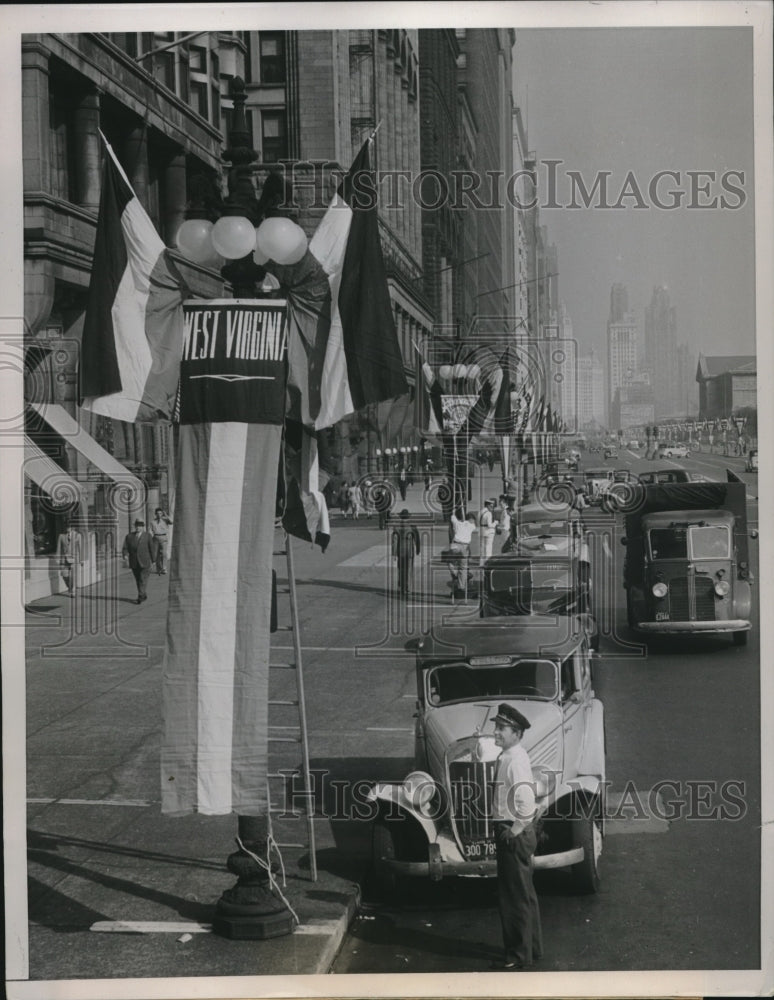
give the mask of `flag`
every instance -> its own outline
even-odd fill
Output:
[[[92,412],[130,422],[172,417],[183,341],[183,304],[186,288],[153,224],[137,198],[110,146],[106,144],[94,255],[83,331],[80,370],[80,404]]]
[[[315,429],[326,428],[369,404],[394,399],[409,392],[393,317],[379,235],[375,179],[370,164],[370,139],[362,147],[309,243],[308,253],[298,265],[283,267],[270,262],[266,266],[287,289],[291,338],[289,353],[289,382],[296,394],[295,410],[290,416]]]
[[[282,492],[280,510],[283,528],[294,537],[317,544],[325,551],[330,541],[330,525],[326,499],[322,491],[329,477],[322,457],[325,453],[324,434],[307,429],[300,423],[286,419],[283,458],[285,474],[278,477],[279,487]]]
[[[418,348],[414,344],[416,353],[414,396],[414,427],[419,433],[427,436],[441,434],[443,419],[442,408],[442,388],[435,376],[430,366],[424,359]]]

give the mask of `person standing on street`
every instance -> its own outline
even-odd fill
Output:
[[[467,591],[468,567],[472,537],[473,533],[477,531],[475,514],[470,513],[463,519],[452,513],[451,518],[452,539],[450,548],[453,555],[449,563],[451,578],[450,584],[454,596],[464,596]]]
[[[82,539],[80,533],[75,530],[71,522],[68,522],[65,530],[58,536],[57,545],[57,555],[60,571],[67,588],[68,597],[74,598],[77,590],[80,568],[83,564],[82,545]]]
[[[157,574],[162,575],[166,574],[166,556],[168,536],[168,528],[173,523],[170,517],[160,508],[156,508],[154,519],[151,523],[151,533],[153,537],[155,549],[155,565]]]
[[[138,593],[136,601],[138,605],[147,600],[147,582],[154,559],[154,546],[153,537],[145,528],[145,521],[138,518],[135,522],[135,530],[127,535],[124,540],[122,552],[124,559],[128,561],[136,582]]]
[[[484,508],[479,518],[480,540],[480,563],[482,564],[492,556],[494,540],[496,529],[494,514],[494,509],[497,502],[493,499],[489,499],[484,502]]]
[[[398,482],[401,498],[404,502],[406,499],[408,484],[408,474],[405,466],[401,468],[399,475]]]
[[[420,552],[420,537],[417,527],[409,523],[410,512],[404,508],[399,515],[399,521],[392,533],[391,546],[392,556],[397,559],[398,577],[398,591],[400,596],[407,597],[412,593],[414,559]]]
[[[532,860],[536,847],[534,780],[528,755],[520,744],[524,731],[531,726],[526,717],[510,704],[502,703],[494,720],[496,745],[502,749],[495,768],[493,795],[493,819],[495,834],[499,904],[504,948],[503,958],[492,965],[495,969],[516,971],[527,968],[542,956],[542,936],[539,907],[532,876]]]

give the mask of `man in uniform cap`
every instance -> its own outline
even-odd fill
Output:
[[[497,502],[493,499],[489,499],[484,502],[484,508],[480,516],[479,524],[480,530],[480,562],[483,563],[492,556],[494,539],[496,531],[494,515],[494,510]]]
[[[534,780],[528,755],[520,744],[524,731],[530,727],[528,719],[512,705],[502,703],[494,720],[496,745],[502,749],[495,768],[493,799],[493,818],[495,831],[499,903],[505,956],[492,967],[504,970],[525,969],[542,956],[542,937],[538,902],[532,879],[532,857],[536,848]]]

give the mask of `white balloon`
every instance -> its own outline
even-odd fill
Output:
[[[258,233],[257,227],[255,231],[256,235],[256,246],[253,252],[253,259],[254,263],[262,267],[269,259],[268,255],[263,252],[258,245],[257,239]]]
[[[451,379],[452,377],[453,370],[451,365],[441,365],[439,369],[439,377],[445,381]]]
[[[194,262],[201,263],[209,263],[215,254],[211,236],[213,228],[213,224],[207,220],[201,219],[191,219],[183,222],[177,234],[176,239],[177,246],[183,256]]]
[[[307,239],[303,229],[290,220],[282,217],[265,219],[258,228],[256,232],[257,249],[268,258],[284,265],[295,263],[302,258],[306,250]]]
[[[214,224],[212,232],[212,243],[218,253],[227,259],[239,259],[254,251],[256,238],[256,230],[247,218],[238,216],[224,216]]]

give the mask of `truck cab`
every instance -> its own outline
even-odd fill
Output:
[[[624,584],[626,590],[628,624],[634,631],[645,634],[730,634],[735,645],[745,645],[751,625],[752,579],[748,556],[745,488],[742,482],[728,483],[696,483],[646,487],[641,507],[626,517]]]

